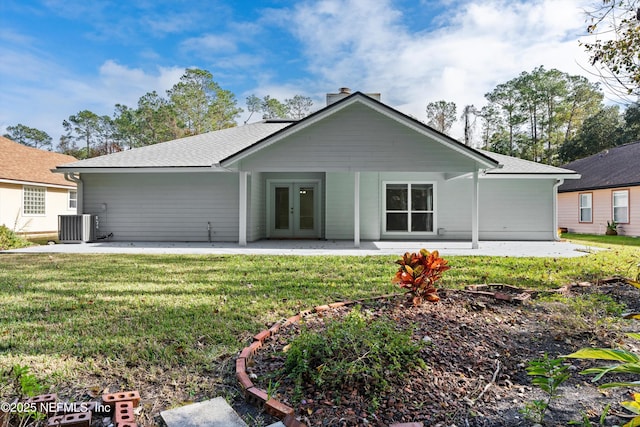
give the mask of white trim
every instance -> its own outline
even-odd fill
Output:
[[[248,179],[248,171],[240,171],[239,174],[239,246],[247,246],[247,211]]]
[[[56,184],[41,183],[28,181],[24,181],[7,179],[0,179],[0,183],[5,183],[19,185],[35,186],[39,186],[53,188],[68,189],[72,189],[76,187]]]
[[[360,172],[356,171],[354,174],[354,247],[359,248],[360,246]]]
[[[72,182],[76,184],[77,202],[76,214],[80,214],[83,213],[83,182],[81,178],[75,174],[71,173],[65,173],[64,178],[68,181]]]
[[[578,224],[593,224],[593,192],[589,191],[584,192],[578,192],[578,203],[579,207]],[[582,218],[583,209],[589,209],[590,216],[589,221],[584,221]],[[584,208],[582,205],[582,196],[588,196],[589,206]]]
[[[629,224],[630,220],[630,212],[629,205],[630,199],[630,192],[628,188],[623,189],[612,190],[611,195],[611,218],[618,224]],[[615,211],[616,207],[622,207],[626,208],[626,221],[622,222],[615,219]],[[615,193],[626,193],[626,205],[622,206],[615,206]]]
[[[566,174],[544,173],[545,172],[537,173],[498,173],[500,172],[493,173],[488,171],[482,173],[482,175],[478,178],[483,179],[580,179],[582,175],[576,174]]]
[[[75,189],[69,189],[67,192],[67,210],[72,211],[76,211],[77,213],[78,205],[78,193],[77,188]],[[70,205],[72,200],[76,201],[75,202],[76,206],[75,207],[71,207]],[[75,193],[76,196],[73,200],[71,197],[71,193]]]
[[[102,173],[180,173],[189,172],[187,173],[235,172],[219,166],[220,165],[213,165],[211,166],[190,166],[182,167],[178,166],[168,167],[86,167],[74,168],[70,167],[66,168],[57,168],[51,171],[57,173],[77,173],[81,174]]]
[[[582,175],[574,174],[559,174],[537,173],[504,173],[479,170],[479,179],[558,179],[579,179]],[[473,172],[453,173],[449,172],[445,172],[442,177],[447,181],[459,179],[472,179]]]
[[[273,207],[273,201],[272,186],[279,184],[290,184],[294,186],[298,184],[315,184],[318,193],[314,196],[315,205],[314,208],[314,220],[317,225],[314,229],[315,234],[316,235],[310,238],[320,238],[323,234],[322,214],[323,210],[322,185],[322,180],[313,178],[275,178],[266,180],[266,238],[272,238],[283,237],[272,235]],[[291,226],[295,228],[295,221]]]
[[[437,223],[437,181],[407,180],[395,180],[389,181],[386,180],[382,181],[381,190],[382,194],[381,199],[382,203],[381,210],[381,238],[396,238],[419,237],[433,236],[437,235],[438,226]],[[407,232],[393,231],[387,232],[386,229],[387,206],[386,199],[386,188],[388,184],[405,184],[409,185],[418,184],[427,184],[432,185],[433,191],[433,227],[431,232],[405,231]],[[411,200],[409,190],[409,197],[407,201],[408,205],[408,210],[407,214],[410,220],[409,212],[411,212],[410,206]],[[410,221],[407,226],[410,228]]]

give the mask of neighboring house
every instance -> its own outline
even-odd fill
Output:
[[[358,247],[361,240],[466,239],[476,248],[479,240],[553,240],[556,236],[555,210],[556,188],[563,179],[579,178],[574,172],[470,148],[363,93],[343,91],[327,96],[328,106],[299,121],[270,120],[185,138],[59,166],[56,171],[70,175],[79,181],[79,212],[98,216],[98,237],[110,236],[115,241],[234,241],[240,244],[266,238],[349,239]]]
[[[609,149],[597,154],[570,163],[565,166],[582,174],[579,180],[568,181],[559,187],[558,202],[559,207],[558,216],[559,226],[575,233],[605,234],[607,222],[614,221],[618,224],[617,233],[623,235],[640,236],[640,141]]]
[[[65,214],[76,214],[77,200],[76,184],[65,180],[64,176],[51,172],[58,164],[76,161],[74,157],[33,148],[15,142],[0,136],[0,225],[4,225],[14,231],[28,236],[57,234],[58,226],[58,215]]]

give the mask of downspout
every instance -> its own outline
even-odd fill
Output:
[[[564,179],[557,179],[553,187],[553,233],[555,241],[559,241],[560,237],[558,231],[558,187],[564,183]]]
[[[72,182],[76,184],[77,204],[77,214],[83,213],[83,184],[82,180],[79,176],[72,172],[64,172],[64,177],[66,181]]]

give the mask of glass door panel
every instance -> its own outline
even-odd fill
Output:
[[[299,199],[298,220],[300,230],[314,230],[315,228],[315,190],[314,186],[300,186],[298,190]]]
[[[285,182],[277,183],[270,183],[269,220],[269,237],[278,238],[316,238],[320,237],[319,217],[320,213],[319,184],[315,182],[305,183]]]
[[[275,228],[277,230],[289,230],[290,226],[290,188],[287,186],[277,186],[275,189]]]

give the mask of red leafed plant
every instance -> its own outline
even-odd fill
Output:
[[[419,253],[412,253],[406,252],[403,257],[396,261],[400,266],[392,281],[401,287],[409,290],[413,297],[412,299],[414,306],[420,305],[425,300],[431,302],[435,302],[440,301],[434,284],[442,278],[442,273],[451,268],[448,264],[448,261],[440,257],[438,251],[429,252],[425,249],[421,249]]]

